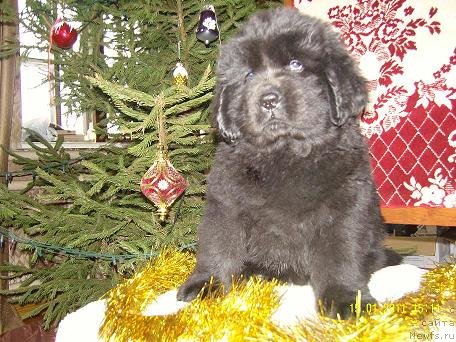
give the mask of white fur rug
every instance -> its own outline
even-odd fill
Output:
[[[374,273],[368,285],[371,295],[380,303],[398,299],[408,293],[418,291],[423,274],[427,271],[406,263],[401,265],[387,267]],[[105,300],[98,300],[87,305],[74,312],[69,314],[60,322],[57,333],[56,342],[101,342],[98,336],[98,332],[104,318],[105,308]],[[281,297],[281,303],[272,318],[277,325],[284,326],[290,326],[304,319],[317,317],[314,292],[310,286],[287,285],[277,287]],[[143,314],[147,316],[172,314],[185,307],[188,303],[175,300],[177,290],[170,290],[159,297],[145,308]]]

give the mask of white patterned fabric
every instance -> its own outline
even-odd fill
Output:
[[[369,140],[372,161],[373,175],[383,207],[411,207],[415,206],[456,208],[455,177],[456,151],[456,1],[440,0],[429,1],[417,0],[300,0],[294,4],[301,12],[318,17],[331,23],[337,31],[351,54],[359,63],[361,69],[368,82],[370,101],[360,122],[362,132]]]

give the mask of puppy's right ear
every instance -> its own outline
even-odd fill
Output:
[[[365,80],[360,73],[353,59],[341,43],[338,36],[331,30],[327,26],[326,51],[327,64],[324,71],[328,88],[328,94],[331,105],[330,114],[330,119],[333,124],[337,126],[341,126],[351,117],[357,117],[368,102],[368,95]]]
[[[367,104],[367,93],[364,79],[361,77],[348,56],[344,58],[349,61],[344,61],[342,57],[332,65],[328,66],[325,71],[326,80],[328,87],[328,94],[331,105],[330,112],[330,119],[333,124],[337,126],[342,126],[349,117],[355,117],[359,115],[362,109]]]
[[[234,117],[233,113],[229,113],[228,92],[225,86],[219,84],[216,88],[212,104],[213,117],[215,122],[215,125],[221,138],[226,142],[230,144],[235,144],[241,135],[234,121]]]

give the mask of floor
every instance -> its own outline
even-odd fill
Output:
[[[42,323],[43,323],[41,315],[36,317],[30,318],[23,321],[23,325],[8,331],[0,336],[0,342],[55,342],[55,329],[44,330]],[[19,306],[15,308],[19,316],[27,312],[33,308],[33,306],[25,306],[21,307]]]

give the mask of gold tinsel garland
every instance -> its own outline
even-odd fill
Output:
[[[104,321],[99,335],[106,340],[117,341],[241,341],[294,341],[298,340],[317,341],[397,341],[415,340],[420,336],[429,336],[437,322],[456,325],[456,263],[443,264],[425,274],[418,292],[406,296],[397,301],[378,306],[369,307],[367,311],[350,320],[338,320],[321,317],[316,321],[304,321],[295,327],[287,329],[276,326],[270,318],[280,302],[277,292],[273,289],[279,284],[254,278],[243,284],[236,284],[231,292],[226,296],[212,295],[203,299],[198,298],[177,313],[165,316],[143,316],[141,311],[158,296],[182,284],[195,266],[194,254],[166,250],[141,272],[109,292],[107,298],[107,308]]]

